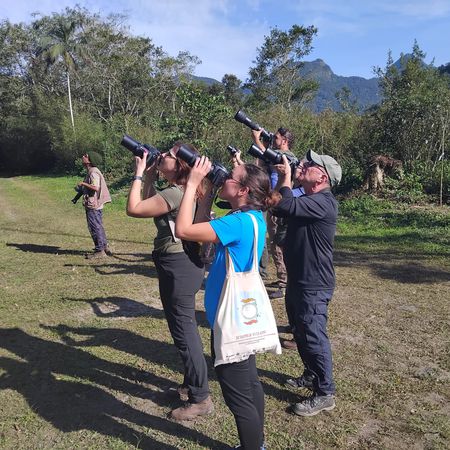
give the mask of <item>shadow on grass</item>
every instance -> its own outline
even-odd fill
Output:
[[[64,325],[60,325],[55,327],[45,327],[57,333],[58,335],[67,345],[79,347],[104,346],[144,359],[154,364],[169,367],[171,370],[183,373],[182,365],[175,346],[146,338],[124,329],[108,328],[103,329],[90,327],[82,328],[69,327]],[[285,375],[276,372],[258,368],[258,373],[262,376],[269,378],[281,386],[280,388],[264,382],[262,382],[265,394],[277,399],[284,401],[291,401],[295,398],[289,390],[282,387],[285,381]],[[212,358],[205,354],[205,358],[208,366],[208,379],[215,379]],[[157,379],[151,383],[163,387],[166,391],[171,387],[167,380]]]
[[[56,255],[85,255],[87,251],[66,249],[57,246],[41,245],[37,244],[21,243],[6,243],[6,246],[10,247],[14,247],[18,250],[25,252],[40,253]],[[147,261],[152,261],[152,257],[151,254],[143,253],[116,253],[107,259],[113,258],[121,261],[132,262],[136,262],[136,257],[140,261],[144,262]],[[132,255],[133,259],[125,258]]]
[[[0,330],[0,346],[17,356],[20,360],[7,357],[0,357],[0,367],[4,373],[0,378],[0,389],[9,389],[17,391],[24,397],[34,412],[64,433],[85,429],[117,438],[134,446],[145,449],[161,449],[174,450],[178,447],[157,440],[136,429],[133,425],[151,429],[184,439],[208,448],[227,448],[223,444],[195,430],[168,420],[137,409],[121,401],[104,388],[111,389],[143,398],[143,393],[149,393],[149,389],[142,387],[134,381],[169,385],[168,380],[122,364],[110,362],[94,356],[88,352],[63,344],[45,340],[28,334],[17,328]],[[129,349],[135,347],[137,338],[143,340],[139,343],[150,358],[158,358],[160,364],[173,364],[173,351],[169,351],[167,344],[143,338],[121,330],[76,329],[60,326],[50,328],[62,335],[72,332],[91,335],[84,343],[76,342],[76,346],[103,345],[109,345],[112,339]],[[146,396],[154,402],[166,404],[166,393],[151,392]],[[123,423],[126,420],[130,426]]]
[[[84,303],[90,305],[95,315],[104,318],[126,318],[149,317],[165,320],[165,314],[163,310],[145,304],[125,297],[97,297],[92,299],[76,298],[64,298],[64,300],[68,301]],[[196,320],[198,325],[202,327],[209,328],[205,311],[196,311]]]
[[[420,264],[417,260],[419,256],[412,252],[410,254],[381,253],[371,254],[359,252],[341,251],[336,251],[334,258],[335,265],[343,267],[367,267],[371,269],[374,274],[380,278],[385,279],[394,280],[403,283],[419,284],[423,283],[434,284],[432,283],[450,282],[450,271],[434,266],[424,264]]]
[[[84,255],[86,252],[79,250],[74,250],[64,249],[60,247],[55,246],[31,244],[7,243],[6,242],[6,246],[10,247],[14,247],[24,252],[42,253],[46,254],[59,255]]]
[[[91,238],[86,230],[86,234],[81,234],[67,233],[59,231],[54,230],[46,231],[39,231],[35,229],[31,229],[14,227],[0,227],[0,230],[5,231],[9,231],[21,233],[27,235],[31,235],[35,234],[40,235],[49,235],[53,237],[60,236],[82,238]],[[147,241],[143,240],[139,241],[129,239],[125,239],[111,238],[111,240],[115,242],[126,243],[139,244],[148,245]]]
[[[108,257],[108,259],[105,258],[96,260],[93,264],[89,263],[85,264],[65,264],[64,267],[86,267],[86,265],[92,266],[95,272],[101,275],[140,275],[151,278],[158,278],[156,270],[154,266],[144,265],[141,263],[127,263],[123,264],[107,263],[107,261],[110,261],[111,257]]]

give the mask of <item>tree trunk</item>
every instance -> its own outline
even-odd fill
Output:
[[[68,91],[69,107],[71,119],[72,126],[75,133],[75,131],[74,120],[72,104],[71,93],[70,82],[70,78],[69,71],[67,71],[67,83]]]

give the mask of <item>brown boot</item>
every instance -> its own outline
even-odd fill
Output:
[[[210,395],[206,399],[198,403],[186,403],[186,405],[173,410],[171,412],[169,416],[172,419],[176,421],[186,421],[193,420],[198,417],[212,413],[214,408]]]
[[[100,250],[102,251],[95,251],[94,253],[88,254],[85,257],[85,258],[90,260],[95,259],[102,259],[107,257],[107,255],[104,250]]]
[[[297,350],[297,344],[295,340],[296,339],[283,339],[281,343],[281,345],[284,349],[293,350]]]

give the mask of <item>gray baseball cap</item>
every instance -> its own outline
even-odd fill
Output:
[[[337,186],[341,180],[342,175],[342,171],[341,167],[334,158],[328,155],[320,155],[315,152],[309,149],[306,155],[307,161],[311,161],[324,168],[329,178],[331,186]]]

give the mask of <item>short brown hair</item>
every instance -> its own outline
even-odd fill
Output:
[[[282,137],[286,138],[288,142],[288,146],[289,150],[291,150],[294,144],[295,140],[294,134],[288,129],[283,127],[280,127],[277,131],[279,132]]]

